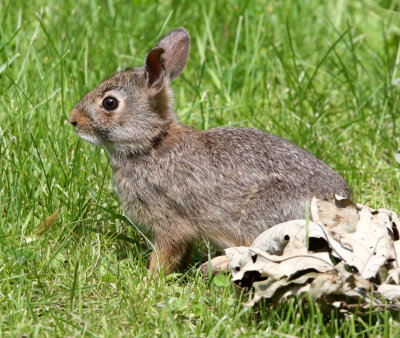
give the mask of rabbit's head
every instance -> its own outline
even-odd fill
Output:
[[[117,73],[106,80],[93,90],[85,95],[82,99],[71,111],[70,120],[78,135],[88,142],[104,146],[112,153],[139,153],[147,150],[159,139],[171,123],[175,122],[176,118],[171,107],[172,103],[172,96],[168,84],[182,72],[188,58],[190,42],[189,35],[185,30],[180,28],[172,31],[163,38],[159,42],[147,55],[144,66]]]

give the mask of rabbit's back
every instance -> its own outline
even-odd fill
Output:
[[[347,197],[351,196],[350,188],[342,177],[325,163],[301,148],[286,140],[259,130],[243,128],[229,128],[223,127],[209,130],[199,133],[200,140],[213,160],[214,167],[228,176],[238,174],[246,181],[252,181],[256,184],[267,184],[272,191],[288,194],[299,192],[304,196],[312,197],[316,195],[322,198],[337,194]]]
[[[278,223],[293,219],[304,218],[306,201],[315,196],[322,198],[337,194],[347,197],[352,195],[346,183],[337,173],[324,163],[309,153],[287,141],[260,131],[251,129],[222,127],[200,132],[191,131],[186,133],[168,149],[161,152],[155,148],[151,153],[133,160],[129,165],[114,169],[116,185],[126,210],[134,217],[150,227],[154,231],[160,231],[160,227],[175,227],[190,237],[204,236],[221,247],[250,244],[254,238],[264,230]],[[173,228],[162,231],[173,231]]]

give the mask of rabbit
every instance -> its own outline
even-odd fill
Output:
[[[179,123],[173,109],[173,94],[168,84],[182,73],[188,58],[190,46],[190,36],[185,29],[179,27],[167,34],[148,53],[143,67],[130,69],[116,73],[85,95],[71,111],[70,120],[78,136],[91,143],[104,147],[109,153],[115,188],[127,215],[151,233],[155,248],[150,258],[149,272],[158,275],[161,269],[166,273],[177,271],[190,255],[193,241],[204,238],[219,248],[244,245],[248,247],[259,234],[278,223],[305,217],[306,202],[314,197],[327,198],[335,194],[349,199],[353,195],[345,180],[335,171],[313,155],[286,140],[255,129],[223,127],[200,131]]]

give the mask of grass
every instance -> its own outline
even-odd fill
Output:
[[[68,122],[69,111],[84,93],[117,70],[142,64],[147,51],[170,29],[184,25],[192,36],[192,47],[186,71],[174,83],[177,113],[182,121],[199,129],[225,125],[258,128],[291,140],[326,161],[347,179],[358,202],[399,211],[400,165],[393,156],[399,147],[400,7],[396,0],[284,1],[115,1],[42,1],[2,0],[0,7],[0,336],[173,336],[229,336],[250,335],[343,336],[368,335],[393,336],[400,332],[399,314],[386,311],[344,318],[335,313],[325,317],[305,299],[291,299],[277,306],[244,307],[229,286],[223,286],[199,275],[194,267],[182,275],[163,276],[147,284],[143,281],[150,250],[138,232],[123,219],[123,213],[113,189],[108,161],[103,151],[78,140]],[[38,239],[27,244],[22,238],[59,208],[57,223]]]

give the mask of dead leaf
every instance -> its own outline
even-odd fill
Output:
[[[200,266],[200,270],[205,274],[208,274],[210,266],[214,273],[220,273],[218,272],[228,271],[229,261],[227,257],[228,256],[223,255],[212,258],[209,263],[208,261],[204,263]]]
[[[368,208],[364,208],[359,211],[360,219],[357,225],[357,230],[355,233],[345,234],[342,235],[341,243],[352,248],[353,254],[351,258],[347,262],[349,265],[357,268],[363,278],[369,279],[367,278],[375,277],[380,267],[386,263],[388,259],[395,259],[395,254],[392,245],[392,240],[382,219],[378,211],[378,214],[372,214]]]
[[[379,286],[377,291],[385,298],[389,300],[400,299],[400,285],[393,285],[384,283],[380,285]]]
[[[393,284],[400,284],[400,268],[393,268],[395,269],[391,269],[388,271],[388,275],[385,281],[386,283]]]
[[[252,306],[261,299],[276,303],[291,295],[298,296],[308,291],[311,299],[318,304],[323,311],[336,307],[343,313],[349,313],[357,309],[379,309],[388,308],[400,311],[400,260],[399,219],[395,212],[384,209],[375,210],[337,196],[324,201],[313,199],[310,210],[314,221],[296,220],[279,224],[269,229],[256,238],[251,247],[230,248],[225,250],[233,280],[237,285],[254,287],[254,296],[247,305]],[[372,291],[376,291],[378,295],[391,302],[387,304],[374,296]]]
[[[256,238],[252,244],[252,246],[273,255],[281,255],[289,241],[294,238],[300,239],[305,245],[307,241],[307,234],[309,238],[324,238],[335,252],[336,250],[338,256],[351,254],[351,252],[334,239],[324,227],[320,224],[310,221],[308,225],[308,232],[306,231],[307,221],[305,220],[294,220],[279,224],[265,231]]]
[[[43,222],[28,235],[24,238],[27,244],[28,243],[35,240],[36,240],[45,232],[51,229],[55,222],[56,222],[59,211],[59,209],[58,209]]]
[[[297,239],[301,241],[305,245],[307,241],[307,233],[306,229],[307,225],[307,220],[292,220],[294,221],[285,222],[277,225],[267,230],[256,238],[252,244],[252,248],[257,248],[271,254],[282,255],[286,247],[292,240]],[[332,255],[345,261],[349,261],[352,256],[352,251],[347,248],[330,236],[328,231],[324,227],[323,225],[310,221],[308,225],[308,236],[311,242],[311,238],[320,238],[324,239],[332,250]]]
[[[313,300],[318,300],[324,295],[338,294],[342,293],[342,290],[344,282],[344,278],[334,272],[329,273],[321,274],[311,283],[311,285],[309,292],[310,295]]]
[[[262,298],[266,299],[270,299],[274,303],[278,303],[284,298],[291,296],[298,296],[305,292],[309,290],[310,285],[308,282],[314,279],[319,274],[316,272],[308,272],[296,279],[290,280],[287,278],[279,280],[268,279],[263,281],[254,282],[254,295],[252,300],[244,305],[248,306],[252,306]],[[289,288],[286,286],[290,286]]]
[[[335,240],[339,241],[342,233],[351,233],[356,231],[356,225],[359,219],[359,217],[355,203],[349,199],[345,199],[336,195],[328,200],[320,200],[314,197],[311,203],[311,214],[313,221],[322,223],[330,234]]]
[[[276,255],[270,255],[260,249],[251,247],[249,248],[244,247],[230,248],[224,250],[229,261],[229,265],[232,275],[232,280],[235,281],[242,279],[247,272],[251,271],[255,271],[259,273],[261,277],[269,277],[276,280],[285,277],[289,277],[303,270],[313,270],[323,272],[334,269],[327,252],[317,253],[307,253],[307,249],[301,241],[295,238],[290,241],[284,254],[280,256]]]

